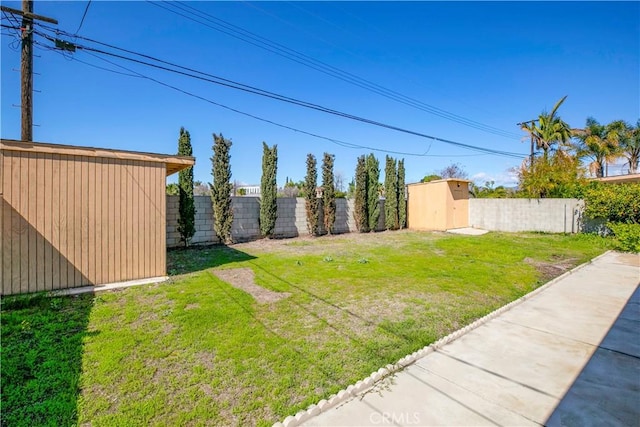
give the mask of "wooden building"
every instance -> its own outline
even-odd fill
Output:
[[[0,284],[2,295],[18,294],[162,277],[166,276],[166,176],[193,165],[194,158],[117,150],[3,140],[0,144]]]
[[[432,181],[427,183],[408,184],[408,209],[407,220],[409,229],[420,230],[438,230],[442,231],[450,229],[469,227],[469,180],[451,178]]]

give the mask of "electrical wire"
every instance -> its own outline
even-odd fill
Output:
[[[520,135],[478,122],[425,103],[392,90],[313,58],[305,54],[263,37],[230,23],[182,2],[165,2],[160,3],[147,0],[151,4],[158,7],[197,23],[283,57],[300,64],[316,70],[395,101],[463,125],[511,139],[520,137]],[[194,18],[194,14],[204,22]]]
[[[201,96],[148,76],[88,52],[85,52],[89,55],[123,69],[138,76],[179,92],[184,94],[228,110],[269,124],[319,139],[325,140],[346,148],[363,149],[373,151],[399,155],[421,157],[460,157],[488,155],[488,153],[469,155],[430,155],[425,152],[421,154],[382,149],[351,143],[317,134],[286,125],[249,113],[228,106],[211,100],[205,97]]]
[[[191,15],[182,14],[159,4],[146,0],[150,3],[173,13],[221,32],[299,63],[373,92],[394,100],[468,126],[510,138],[519,137],[519,135],[473,121],[411,98],[339,69],[275,42],[265,38],[201,11],[191,6],[181,3],[163,1],[164,3],[187,12]],[[199,17],[213,23],[215,25],[220,25],[226,30],[221,30],[196,20],[191,16],[194,12],[214,19],[219,22],[214,22],[207,18]],[[259,45],[247,40],[243,36],[264,44]],[[231,35],[226,29],[236,33]]]
[[[16,52],[20,50],[20,44],[22,37],[22,28],[20,22],[16,18],[11,15],[8,15],[6,12],[2,11],[3,17],[1,18],[13,23],[13,25],[0,24],[0,28],[5,28],[10,30],[14,30],[14,32],[7,31],[2,33],[3,36],[12,37],[13,39],[7,46],[12,50]]]
[[[88,0],[87,4],[82,17],[79,25],[77,30],[75,32],[76,34],[80,32],[80,28],[81,29],[88,11],[91,4],[92,0]]]
[[[45,45],[41,43],[34,39],[34,45],[43,50],[51,51],[59,54],[65,58],[65,59],[75,61],[97,69],[99,69],[117,74],[136,78],[140,78],[140,76],[134,74],[121,72],[84,61],[77,58],[73,56],[67,56],[64,51]]]
[[[123,51],[141,56],[162,63],[212,77],[209,78],[136,59],[83,45],[76,44],[76,49],[80,49],[106,55],[170,72],[247,92],[293,104],[349,119],[396,131],[437,141],[471,150],[510,157],[523,158],[521,154],[486,148],[458,142],[434,136],[369,119],[347,113],[277,94],[205,73],[132,51],[89,39],[85,37],[77,36],[80,38]],[[55,43],[54,38],[40,32],[35,33]]]
[[[86,54],[124,70],[129,73],[124,73],[85,62],[73,57],[75,61],[113,73],[145,79],[184,94],[228,110],[272,125],[315,138],[327,141],[346,148],[355,149],[360,149],[391,154],[416,157],[472,157],[489,155],[489,153],[463,154],[450,154],[444,155],[428,154],[428,151],[423,153],[417,153],[389,150],[347,142],[345,141],[321,135],[283,124],[236,109],[220,103],[169,84],[126,67],[92,53],[85,51]],[[35,42],[48,50],[61,54],[61,50]]]

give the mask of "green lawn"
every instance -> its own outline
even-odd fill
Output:
[[[534,289],[554,275],[590,259],[606,250],[606,241],[593,236],[491,233],[477,238],[436,233],[388,232],[375,234],[288,240],[168,252],[168,270],[173,276],[171,282],[76,297],[3,298],[2,307],[2,425],[70,425],[90,423],[95,426],[164,425],[269,425],[331,394]],[[231,269],[250,268],[255,275],[255,283],[265,289],[291,294],[278,302],[259,304],[248,294],[217,278],[210,269]]]

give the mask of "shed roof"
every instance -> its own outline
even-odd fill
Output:
[[[0,149],[8,151],[21,151],[80,156],[121,159],[164,163],[166,166],[166,176],[170,175],[195,164],[195,158],[190,156],[167,155],[152,153],[141,152],[80,146],[75,146],[45,143],[35,142],[25,142],[3,138],[0,142]]]
[[[595,178],[594,181],[597,181],[607,183],[640,183],[640,174],[626,174],[628,175],[623,175],[611,176],[599,178]]]
[[[471,183],[472,181],[466,179],[456,178],[444,178],[446,179],[431,180],[433,181],[426,182],[422,182],[407,184],[410,185],[423,185],[435,183],[448,182],[462,182]]]

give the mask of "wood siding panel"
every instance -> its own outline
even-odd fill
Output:
[[[60,286],[61,274],[60,268],[61,264],[60,256],[61,240],[61,205],[62,201],[61,186],[61,162],[60,155],[53,154],[51,159],[52,165],[51,193],[52,197],[50,216],[51,214],[51,235],[50,239],[51,245],[51,269],[52,273],[50,289],[54,289]]]
[[[53,163],[51,154],[43,154],[44,171],[43,175],[43,181],[41,186],[39,185],[43,192],[42,197],[42,214],[44,223],[43,226],[43,244],[44,248],[43,267],[43,290],[51,289],[52,285],[53,270],[52,253],[53,255],[52,240],[53,229],[52,226],[52,191]]]
[[[75,230],[76,226],[75,203],[75,185],[76,181],[75,168],[75,158],[69,156],[65,156],[65,167],[67,170],[67,202],[66,206],[67,216],[66,226],[67,236],[67,244],[63,248],[66,250],[64,254],[66,259],[62,262],[66,264],[67,277],[63,287],[68,288],[73,286],[75,282],[75,272],[72,266],[76,265],[75,254]]]
[[[165,172],[156,166],[156,176],[153,183],[156,193],[156,221],[154,234],[156,241],[153,254],[156,264],[153,276],[163,276],[166,272],[165,262],[166,258],[166,185],[164,184],[163,173]]]
[[[113,159],[108,159],[108,178],[107,195],[106,199],[108,206],[109,216],[107,221],[108,243],[108,271],[107,282],[112,283],[115,277],[115,230],[114,223],[116,219],[114,202],[115,190],[113,183],[115,172],[115,165]]]
[[[166,205],[165,186],[166,166],[159,162],[38,152],[2,150],[0,157],[0,181],[2,209],[0,213],[1,250],[0,261],[0,281],[3,295],[77,287],[92,284],[101,284],[164,275],[166,268]]]
[[[96,242],[95,238],[96,232],[96,223],[95,219],[96,215],[95,207],[96,191],[96,182],[95,178],[96,168],[96,161],[92,158],[87,158],[87,176],[86,180],[87,204],[87,245],[86,249],[88,256],[87,255],[85,274],[85,284],[90,284],[94,283],[95,276],[96,254]]]
[[[108,180],[109,165],[108,159],[103,159],[101,167],[102,173],[102,189],[100,194],[101,202],[101,207],[100,211],[101,215],[101,252],[102,250],[101,259],[102,260],[101,267],[101,277],[99,283],[107,283],[109,280],[109,263],[107,262],[109,259],[109,227],[108,229],[109,217],[108,188],[109,185]]]
[[[144,176],[141,190],[144,202],[143,204],[144,218],[143,224],[144,246],[142,257],[143,259],[143,274],[145,277],[149,277],[149,267],[150,245],[149,246],[150,238],[150,200],[148,192],[149,191],[150,171],[148,167],[144,167],[142,171],[143,176]],[[149,166],[146,163],[145,166]]]
[[[60,255],[59,259],[60,271],[60,276],[58,284],[54,284],[54,288],[59,288],[66,287],[68,280],[67,264],[69,243],[69,233],[68,229],[70,225],[68,205],[71,201],[72,197],[69,192],[69,185],[68,185],[70,173],[68,165],[67,156],[61,155],[60,158],[60,197],[59,201],[60,219],[59,227],[60,229],[60,245],[58,248]]]
[[[10,166],[8,161],[8,157],[5,157],[4,152],[0,151],[0,202],[3,206],[0,206],[0,250],[2,251],[0,254],[0,288],[4,294],[5,286],[10,284],[11,268],[11,241],[10,236],[11,210],[8,198],[10,198],[9,192],[10,190],[9,185],[5,190],[4,182],[10,182]]]
[[[44,154],[38,152],[35,156],[36,165],[35,193],[35,216],[36,240],[35,247],[36,255],[35,259],[36,277],[35,283],[37,292],[46,290],[45,285],[45,244],[44,239],[45,229],[44,206],[44,200],[46,196],[45,189],[45,163]]]
[[[83,162],[81,157],[75,157],[72,162],[75,171],[74,190],[74,239],[73,243],[74,247],[74,260],[72,264],[74,275],[74,281],[71,287],[75,287],[82,286],[83,282],[81,270],[83,261],[82,257],[83,237],[83,219],[84,209],[82,189],[82,170]]]
[[[27,281],[29,292],[37,292],[37,229],[37,200],[38,196],[37,191],[37,154],[27,156],[27,168],[25,172],[28,180],[28,195],[27,202],[28,208],[25,219],[26,221],[26,231],[28,235],[28,253],[27,258],[22,262],[26,262],[29,273]]]
[[[124,160],[124,187],[123,194],[124,200],[122,203],[124,204],[125,222],[125,228],[123,237],[125,249],[126,267],[125,271],[126,277],[132,277],[133,269],[133,254],[131,250],[131,225],[133,221],[131,213],[131,203],[133,199],[133,190],[131,176],[132,162],[129,160]]]
[[[158,220],[156,187],[155,181],[157,174],[156,175],[157,168],[153,167],[148,169],[150,174],[147,188],[149,193],[150,204],[149,225],[149,250],[148,254],[149,264],[149,269],[146,273],[150,276],[155,276],[156,258],[157,258],[156,254],[157,250],[156,245],[156,240],[158,233],[159,227],[156,227]]]
[[[19,221],[19,231],[21,243],[20,246],[20,258],[18,262],[20,266],[20,289],[21,293],[29,293],[29,225],[27,221],[29,205],[28,191],[29,167],[29,155],[20,155],[20,165],[18,171],[18,175],[21,181],[25,183],[25,191],[18,196],[20,200]]]
[[[140,167],[134,167],[132,171],[133,184],[132,187],[134,190],[135,197],[133,199],[133,216],[132,214],[134,233],[132,236],[132,255],[135,260],[133,266],[132,277],[137,278],[141,278],[140,269],[140,257],[141,251],[140,247],[141,213],[141,201],[139,193],[140,185]]]

